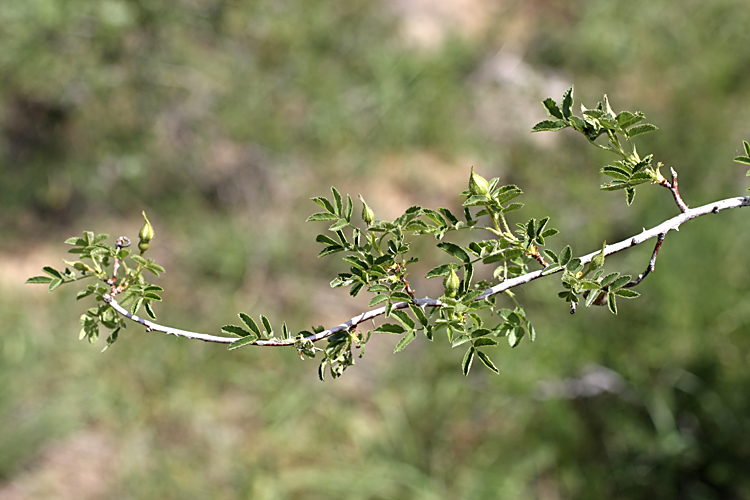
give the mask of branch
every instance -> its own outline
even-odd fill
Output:
[[[622,241],[604,247],[602,255],[607,256],[637,245],[655,237],[661,242],[669,230],[679,230],[679,226],[689,220],[712,213],[717,213],[724,210],[750,206],[750,197],[738,197],[717,201],[691,210],[686,207],[683,213],[639,234]],[[299,339],[280,340],[275,338],[266,340],[260,339],[250,343],[250,345],[267,346],[293,346],[300,340],[313,342],[321,340],[343,331],[350,331],[360,324],[385,314],[385,306],[365,312],[333,328]],[[120,305],[112,296],[105,294],[102,299],[120,314],[146,327],[148,331],[158,331],[183,337],[211,342],[230,344],[240,338],[218,336],[181,330],[156,324],[132,314]],[[476,300],[482,300],[542,277],[543,270],[538,270],[518,277],[506,280],[499,284],[484,291]],[[421,308],[432,307],[440,307],[444,304],[438,300],[425,297],[411,302]],[[658,242],[648,268],[639,278],[639,282],[652,270],[660,246]],[[602,254],[602,249],[580,257],[582,265],[588,264],[597,255]],[[397,302],[392,305],[392,309],[404,309],[409,307],[410,302]],[[674,193],[679,196],[674,182]]]
[[[659,184],[667,188],[671,191],[676,202],[681,212],[686,213],[689,209],[687,205],[683,200],[679,192],[678,185],[678,174],[674,168],[670,167],[672,178],[672,182],[668,181],[659,174],[662,180]]]

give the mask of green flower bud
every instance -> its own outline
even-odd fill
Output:
[[[474,173],[474,169],[472,166],[469,182],[469,190],[471,194],[475,196],[479,195],[483,195],[485,196],[489,194],[489,182],[484,178]]]
[[[154,230],[144,211],[143,210],[142,214],[144,218],[145,222],[140,231],[139,234],[140,241],[138,247],[142,255],[149,247],[149,243],[153,238],[155,234]]]
[[[455,269],[451,266],[449,275],[445,277],[443,282],[445,289],[445,295],[448,297],[455,297],[458,289],[460,285],[460,281]]]
[[[369,226],[373,222],[374,218],[374,214],[373,210],[369,207],[361,195],[358,196],[363,205],[362,213],[361,216],[363,221]]]
[[[606,247],[606,241],[604,241],[601,252],[597,254],[592,258],[591,265],[591,270],[595,270],[603,266],[605,258],[604,255],[604,251]]]

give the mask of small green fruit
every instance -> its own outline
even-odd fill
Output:
[[[460,281],[455,269],[451,266],[449,275],[445,278],[443,282],[445,289],[445,295],[452,298],[456,296],[458,289],[460,285]]]
[[[374,220],[374,212],[367,204],[361,195],[358,196],[363,205],[362,213],[361,215],[362,219],[368,226],[371,225]]]
[[[144,218],[145,222],[140,231],[139,234],[140,241],[138,247],[142,255],[149,247],[149,243],[153,238],[155,234],[154,230],[144,211],[143,210],[142,214]]]
[[[472,196],[484,196],[488,195],[489,191],[489,182],[484,178],[474,173],[474,169],[472,166],[469,182],[469,190]]]

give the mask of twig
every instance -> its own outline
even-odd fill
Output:
[[[672,192],[674,199],[682,213],[688,212],[689,208],[682,199],[678,187],[678,174],[674,168],[670,167],[672,178],[672,182],[670,182],[665,178],[661,177],[663,178],[659,184],[667,188]]]
[[[607,256],[637,245],[655,237],[659,238],[648,269],[638,278],[641,280],[652,271],[661,242],[669,230],[679,230],[679,226],[689,220],[711,213],[717,213],[724,210],[750,206],[750,197],[738,197],[718,201],[693,209],[687,209],[681,214],[637,235],[581,257],[581,264],[588,264],[597,254]],[[385,307],[364,312],[333,328],[299,339],[279,340],[281,339],[256,340],[250,345],[269,346],[291,346],[300,340],[313,342],[324,339],[342,331],[350,331],[359,324],[385,314]],[[105,294],[102,299],[120,314],[147,327],[148,331],[158,331],[183,337],[211,342],[230,344],[239,338],[217,336],[175,329],[157,324],[134,315],[125,309],[110,295]],[[476,300],[482,300],[542,277],[543,270],[539,270],[514,278],[508,279],[499,284],[484,291]],[[441,301],[427,297],[415,300],[411,303],[423,308],[430,307],[439,307],[443,305]],[[392,309],[404,309],[409,307],[410,302],[399,302],[392,305]]]
[[[624,285],[624,287],[633,287],[641,283],[647,275],[655,270],[655,263],[659,252],[665,237],[665,233],[660,233],[657,237],[657,241],[649,263],[645,271],[639,275],[636,279],[631,281]]]
[[[121,291],[117,286],[117,275],[120,265],[120,260],[117,256],[117,252],[123,248],[127,247],[131,245],[131,240],[125,236],[120,236],[116,241],[115,246],[116,250],[113,269],[113,277],[105,282],[110,285],[112,297],[116,295]]]

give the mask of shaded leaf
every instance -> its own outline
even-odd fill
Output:
[[[401,334],[406,330],[400,325],[391,323],[390,323],[385,323],[380,325],[373,331],[376,333]]]
[[[37,276],[29,278],[25,282],[25,284],[47,284],[54,280],[53,279],[53,278],[46,276]]]
[[[545,120],[538,123],[532,128],[532,132],[549,131],[558,131],[563,129],[569,127],[568,123],[562,120]]]
[[[462,364],[462,372],[466,377],[470,371],[475,354],[478,351],[472,346],[467,351],[463,359]]]
[[[614,293],[608,293],[607,295],[607,299],[608,307],[611,312],[616,315],[617,313],[616,297]]]
[[[552,98],[548,98],[543,101],[543,104],[547,110],[549,116],[560,119],[563,119],[563,115],[556,102]]]
[[[636,136],[654,131],[659,129],[655,125],[648,123],[644,123],[642,124],[636,125],[631,128],[627,131],[628,137],[632,138]]]
[[[400,352],[410,343],[416,338],[416,330],[408,330],[404,336],[397,344],[394,350],[394,353]]]
[[[497,374],[499,374],[499,371],[495,365],[491,360],[487,354],[480,350],[476,350],[477,354],[486,367],[488,368]]]
[[[248,335],[237,340],[233,342],[229,345],[228,350],[233,350],[247,345],[251,345],[256,340],[253,335]]]
[[[331,221],[339,219],[337,215],[326,212],[318,212],[320,213],[315,213],[309,216],[306,220],[306,222],[323,221]]]
[[[437,247],[451,255],[461,261],[465,263],[470,263],[470,258],[464,249],[457,245],[452,243],[446,242],[442,242],[437,245]]]
[[[230,335],[241,337],[245,337],[252,334],[251,333],[238,326],[234,325],[226,325],[221,328],[221,332]]]

